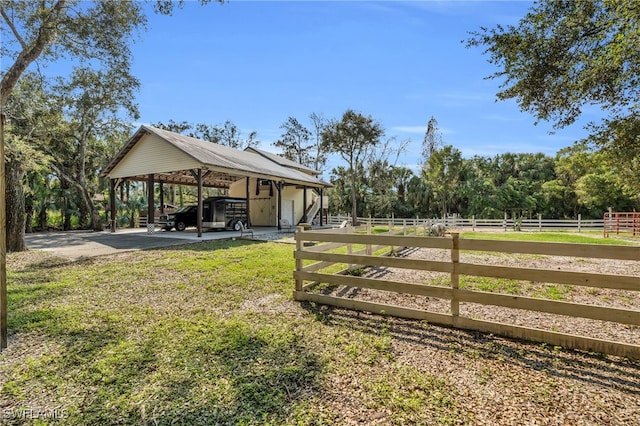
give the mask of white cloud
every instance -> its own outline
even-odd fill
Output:
[[[423,135],[426,131],[427,125],[413,126],[394,126],[390,128],[392,131],[402,133],[418,134]],[[455,134],[456,132],[450,128],[446,128],[438,126],[438,129],[442,135]]]
[[[420,126],[397,126],[391,127],[391,130],[397,132],[405,133],[420,134],[424,134],[424,133],[426,129],[426,125],[422,125]]]

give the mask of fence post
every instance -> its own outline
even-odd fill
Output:
[[[538,227],[540,233],[542,230],[542,214],[539,213],[538,216]]]
[[[304,227],[297,226],[294,236],[296,243],[296,249],[295,253],[300,253],[303,249],[304,243],[302,235],[304,232]],[[302,259],[296,258],[296,272],[302,271],[304,264]],[[295,291],[302,291],[302,280],[296,277],[295,282]]]
[[[368,255],[372,255],[372,246],[371,244],[367,244],[366,247],[366,254]],[[368,235],[372,235],[371,222],[370,220],[369,223],[367,225],[367,230],[366,228],[367,234]]]
[[[580,234],[581,230],[581,214],[578,214],[578,231]]]
[[[507,230],[507,214],[506,210],[504,214],[503,226],[505,233]]]
[[[388,235],[392,235],[392,233],[394,226],[394,222],[393,215],[392,213],[392,218],[389,222],[388,232],[387,233]],[[394,246],[390,246],[390,253],[389,253],[392,257],[394,254]]]
[[[459,276],[457,272],[459,260],[459,233],[455,232],[451,232],[453,247],[452,245],[451,254],[452,269],[451,276],[451,288],[453,289],[452,293],[451,304],[451,313],[454,317],[454,326],[456,323],[457,318],[459,315],[459,303],[457,293],[459,286]]]
[[[407,226],[406,219],[403,219],[403,235],[406,236],[407,234]]]
[[[475,215],[473,215],[472,218],[472,231],[475,231],[476,223],[475,219]]]

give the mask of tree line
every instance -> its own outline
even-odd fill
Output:
[[[398,143],[393,137],[384,141],[383,126],[371,117],[349,110],[340,118],[327,121],[322,127],[319,135],[320,143],[315,151],[307,148],[312,133],[291,116],[283,128],[287,130],[276,144],[284,149],[284,156],[310,166],[318,163],[316,157],[339,156],[344,164],[331,169],[330,180],[334,187],[329,193],[329,208],[332,214],[350,214],[356,217],[441,217],[453,215],[481,218],[502,218],[506,212],[512,218],[535,217],[539,214],[546,218],[576,218],[578,214],[585,218],[601,218],[606,210],[629,211],[640,208],[640,188],[628,179],[628,163],[620,163],[617,156],[605,151],[595,149],[583,141],[561,150],[554,156],[537,153],[512,153],[464,158],[460,150],[450,145],[445,145],[436,120],[433,116],[427,124],[422,147],[422,166],[417,172],[397,163],[400,152],[406,148],[407,142]],[[290,123],[297,123],[295,134],[305,136],[292,139]],[[290,153],[305,151],[306,158],[296,157]]]

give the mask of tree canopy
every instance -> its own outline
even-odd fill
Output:
[[[489,78],[505,79],[497,96],[500,100],[515,99],[522,110],[529,112],[538,119],[552,122],[556,128],[562,128],[575,122],[581,115],[585,106],[598,106],[609,116],[599,123],[592,123],[590,141],[613,151],[625,153],[620,157],[628,161],[637,160],[640,149],[640,102],[640,4],[635,0],[591,0],[585,1],[537,1],[527,15],[520,20],[517,26],[486,28],[473,32],[467,46],[484,46],[490,62],[501,68]]]
[[[284,157],[315,170],[320,170],[326,161],[326,154],[323,150],[321,135],[326,123],[322,115],[317,113],[312,113],[309,117],[313,127],[313,131],[304,126],[294,117],[290,116],[280,127],[284,132],[277,141],[273,143],[274,146],[280,148]]]
[[[25,208],[22,180],[35,168],[28,165],[20,151],[26,146],[46,153],[52,160],[47,164],[65,185],[75,186],[83,195],[76,207],[90,213],[93,227],[99,227],[99,218],[96,214],[87,189],[100,165],[95,156],[105,141],[112,139],[113,133],[120,133],[129,123],[119,122],[123,112],[136,119],[138,114],[134,98],[140,83],[130,74],[131,54],[130,45],[147,26],[142,2],[62,0],[22,1],[1,0],[0,5],[0,30],[2,37],[0,52],[7,65],[0,79],[0,110],[8,119],[6,190],[0,207],[8,206],[6,239],[8,251],[24,250]],[[48,79],[41,71],[47,64],[63,59],[71,68],[69,75]],[[38,65],[30,77],[31,81],[22,87],[18,96],[44,101],[44,105],[22,108],[27,104],[21,99],[10,99],[21,79],[28,75],[34,62]],[[175,8],[182,6],[183,1],[149,0],[157,13],[171,14]],[[58,119],[54,126],[46,128],[39,126],[32,115],[35,111]],[[4,169],[5,140],[0,145],[0,169]],[[58,105],[46,105],[46,97],[57,99]],[[3,172],[0,188],[6,187]],[[203,4],[213,0],[199,0]],[[47,96],[39,95],[46,90]]]
[[[257,131],[251,131],[245,138],[240,128],[236,124],[229,120],[225,121],[224,125],[216,125],[201,123],[192,124],[187,121],[177,122],[171,119],[166,123],[159,122],[151,125],[153,126],[162,129],[182,134],[199,139],[241,150],[250,147],[254,147],[258,145],[257,136]]]
[[[347,172],[350,177],[352,216],[355,225],[357,225],[357,199],[358,195],[357,184],[357,169],[362,167],[368,152],[380,143],[380,138],[385,134],[381,124],[372,118],[349,109],[343,115],[341,119],[332,121],[327,125],[322,134],[322,141],[325,152],[336,152],[347,162],[348,168]]]
[[[422,146],[423,168],[428,169],[429,165],[429,161],[431,157],[437,149],[439,149],[443,142],[442,135],[438,127],[438,123],[436,119],[432,116],[428,122],[423,141]]]

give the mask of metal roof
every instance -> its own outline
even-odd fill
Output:
[[[283,166],[292,168],[297,169],[308,174],[316,176],[321,174],[321,172],[310,168],[290,160],[269,152],[253,147],[247,147],[246,151],[254,152],[259,154],[272,161]]]
[[[243,151],[149,126],[143,125],[133,135],[100,175],[104,177],[143,181],[147,180],[148,172],[135,174],[131,176],[121,176],[113,172],[118,166],[128,161],[128,156],[133,148],[138,144],[152,143],[145,136],[153,135],[185,154],[189,161],[183,165],[177,164],[170,171],[159,169],[153,172],[155,181],[178,184],[195,185],[196,181],[194,173],[197,168],[203,169],[203,186],[228,188],[231,183],[246,177],[254,177],[292,184],[320,188],[333,186],[310,174],[311,170],[301,165],[273,154],[265,155],[266,151],[256,150],[249,150]],[[193,163],[200,165],[194,169]]]

